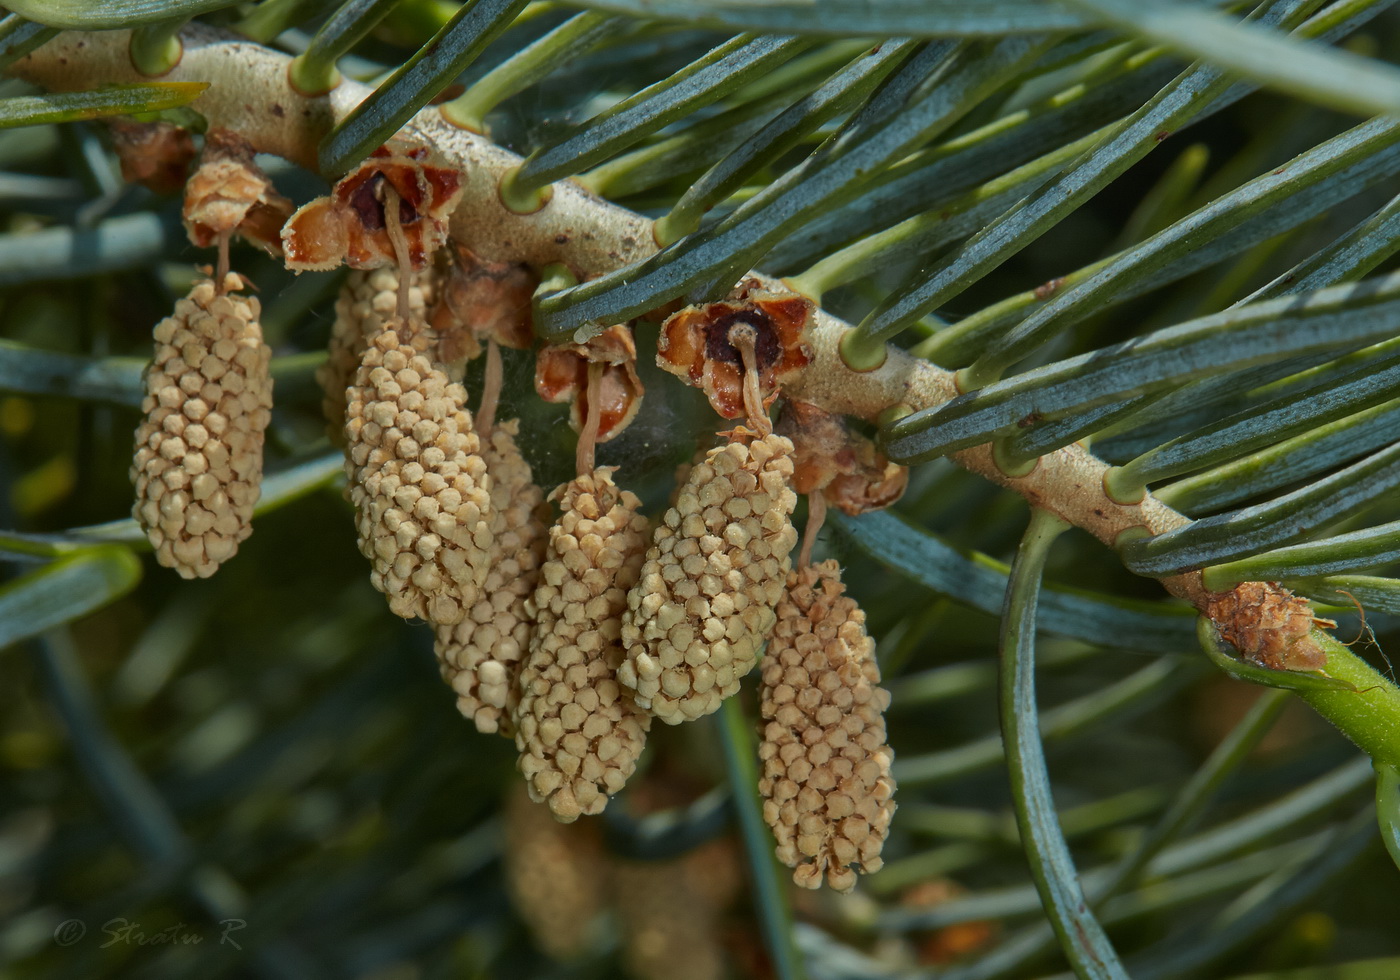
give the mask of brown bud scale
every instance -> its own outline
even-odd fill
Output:
[[[778,859],[794,869],[794,882],[813,889],[824,881],[840,892],[854,887],[857,868],[869,874],[882,866],[880,854],[895,807],[890,766],[894,755],[887,744],[883,713],[889,702],[889,693],[879,687],[879,672],[862,610],[844,592],[838,563],[829,561],[792,572],[763,663],[760,712],[765,724],[759,753],[763,768],[759,784],[765,820],[776,834]]]
[[[629,594],[621,635],[628,654],[618,678],[635,692],[636,702],[670,725],[708,715],[738,689],[740,679],[751,670],[774,622],[774,609],[781,597],[797,535],[790,519],[797,498],[787,484],[792,472],[792,441],[772,434],[746,441],[741,437],[713,449],[691,470],[676,501],[657,528],[639,581]]]
[[[799,494],[822,493],[829,504],[852,516],[890,506],[903,494],[908,482],[908,469],[891,462],[879,451],[871,440],[851,430],[842,417],[806,402],[787,400],[775,431],[791,438],[795,447],[793,489]]]
[[[563,485],[556,493],[563,514],[549,532],[546,556],[534,597],[526,608],[536,617],[529,655],[521,672],[516,741],[520,754],[518,764],[533,799],[547,803],[555,818],[565,822],[604,810],[609,796],[618,792],[635,769],[650,721],[615,677],[623,652],[619,642],[621,614],[626,604],[627,589],[636,581],[647,541],[647,523],[636,496],[615,486],[609,468],[600,468]]]
[[[241,277],[229,273],[221,296],[211,280],[199,281],[154,330],[155,356],[145,375],[144,419],[137,431],[131,475],[137,495],[132,514],[145,530],[160,564],[174,568],[185,578],[209,577],[251,532],[253,509],[260,493],[263,441],[272,402],[269,349],[261,337],[258,300],[234,295],[242,286]]]
[[[1316,619],[1308,601],[1276,583],[1245,582],[1226,592],[1210,595],[1204,612],[1214,623],[1224,639],[1236,648],[1246,659],[1268,668],[1286,670],[1318,670],[1326,665],[1326,654],[1310,635],[1313,624],[1336,626],[1333,621]]]
[[[200,163],[185,187],[183,218],[191,243],[201,247],[213,245],[222,237],[236,233],[274,256],[281,256],[280,230],[292,211],[291,201],[279,194],[255,162],[254,149],[244,138],[231,130],[214,127],[207,133]]]

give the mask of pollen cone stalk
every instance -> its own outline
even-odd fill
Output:
[[[866,634],[864,613],[844,591],[837,562],[828,561],[792,572],[762,666],[761,715],[765,723],[760,751],[763,769],[759,784],[764,816],[777,838],[776,857],[794,870],[794,881],[805,888],[818,888],[823,880],[840,892],[853,888],[858,870],[871,874],[882,866],[881,851],[896,804],[883,714],[890,697],[880,686],[873,640]]]
[[[739,437],[713,449],[690,471],[676,501],[657,528],[638,583],[630,591],[621,635],[628,654],[618,678],[635,693],[636,702],[670,725],[708,715],[738,689],[740,679],[754,667],[760,649],[775,621],[774,610],[781,597],[797,535],[790,519],[797,498],[787,484],[792,472],[792,443],[786,437],[770,434],[748,440]]]
[[[133,515],[146,532],[160,564],[176,569],[184,578],[209,577],[250,534],[253,509],[260,494],[263,443],[271,406],[270,352],[261,335],[258,300],[234,295],[243,285],[240,277],[231,273],[224,278],[222,295],[211,280],[200,281],[154,329],[155,354],[145,376],[144,419],[137,431],[131,474],[136,493]]]
[[[353,385],[348,389],[345,431],[350,498],[356,507],[360,551],[372,562],[371,583],[387,596],[391,610],[405,618],[417,617],[439,625],[456,624],[476,602],[487,574],[492,544],[490,506],[486,471],[461,385],[450,383],[443,368],[427,355],[433,341],[425,324],[410,319],[407,331],[397,317],[367,345]]]
[[[618,792],[635,769],[651,721],[615,679],[624,652],[619,643],[621,614],[626,604],[627,589],[636,581],[647,540],[647,523],[636,496],[615,486],[610,468],[598,468],[563,485],[555,494],[563,514],[550,531],[538,588],[530,605],[536,619],[529,655],[521,673],[516,740],[520,755],[518,764],[533,800],[546,802],[556,818],[565,822],[604,810],[609,796]]]

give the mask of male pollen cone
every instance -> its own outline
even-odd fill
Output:
[[[386,596],[396,615],[449,625],[459,622],[475,602],[487,573],[491,547],[490,504],[486,472],[462,387],[449,381],[443,368],[426,354],[433,340],[420,320],[401,335],[402,323],[396,319],[368,344],[353,384],[348,390],[345,432],[350,499],[356,506],[360,550],[372,563],[371,583]]]
[[[527,608],[536,617],[529,655],[522,670],[516,728],[518,764],[533,800],[547,803],[555,818],[563,822],[601,812],[634,771],[651,721],[616,680],[616,673],[624,652],[619,644],[620,620],[629,587],[636,581],[646,544],[648,525],[636,496],[615,486],[606,466],[572,480],[555,491],[563,514],[549,532],[546,555],[535,594]]]
[[[883,714],[890,698],[880,686],[873,640],[866,634],[864,613],[844,591],[838,562],[828,561],[792,572],[762,666],[761,713],[765,723],[759,755],[764,767],[759,784],[764,817],[776,836],[778,859],[794,869],[794,881],[805,888],[818,888],[824,879],[837,891],[849,891],[855,884],[857,868],[868,874],[882,867],[880,854],[894,810],[894,780],[890,773],[893,754],[887,744]]]
[[[137,431],[131,474],[136,493],[133,515],[146,532],[160,564],[176,569],[184,578],[209,577],[251,533],[252,512],[260,493],[264,436],[272,405],[271,353],[261,336],[258,299],[234,295],[243,286],[239,275],[228,273],[221,296],[211,280],[200,281],[154,329],[155,353],[145,375],[144,418]]]
[[[384,330],[397,314],[400,277],[396,267],[385,267],[372,270],[352,270],[338,294],[328,345],[328,358],[315,372],[323,393],[322,407],[331,440],[335,445],[343,445],[346,407],[346,389],[352,384],[369,340]],[[422,318],[432,297],[432,279],[424,274],[414,274],[410,281],[409,299],[411,319]]]
[[[760,649],[774,623],[774,609],[781,596],[797,536],[790,519],[797,498],[787,484],[792,472],[792,442],[785,437],[771,434],[746,441],[740,437],[710,450],[704,461],[693,466],[676,500],[657,528],[639,580],[628,595],[621,636],[628,653],[618,678],[635,693],[636,702],[670,725],[692,720],[717,710],[722,700],[737,691],[740,679],[754,667]]]
[[[495,425],[480,452],[490,479],[492,542],[487,574],[478,598],[455,625],[437,625],[435,647],[444,679],[455,689],[459,711],[474,722],[478,731],[514,737],[514,717],[519,699],[518,679],[524,655],[528,649],[533,622],[525,608],[537,585],[545,544],[545,524],[542,518],[543,491],[534,483],[530,467],[516,446],[518,419]]]

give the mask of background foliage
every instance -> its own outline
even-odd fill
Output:
[[[1290,695],[1226,679],[1199,653],[1193,618],[1141,573],[1209,564],[1212,584],[1280,578],[1339,608],[1344,639],[1358,628],[1339,586],[1363,602],[1379,643],[1355,648],[1392,677],[1380,648],[1395,634],[1400,394],[1396,349],[1400,144],[1400,112],[1400,21],[1384,1],[1183,5],[1102,0],[828,4],[599,0],[582,13],[556,4],[267,0],[257,3],[56,0],[10,7],[54,26],[138,24],[153,55],[189,14],[297,53],[311,78],[339,57],[344,74],[384,84],[321,148],[330,175],[447,86],[453,111],[527,157],[518,192],[567,176],[657,218],[675,245],[638,269],[548,297],[537,321],[544,331],[645,310],[685,289],[704,295],[752,265],[791,277],[835,312],[989,386],[950,408],[905,419],[883,434],[896,457],[925,459],[995,437],[1010,461],[1081,439],[1198,521],[1179,537],[1113,553],[1082,534],[1035,525],[1016,556],[1028,507],[940,458],[920,465],[898,513],[835,521],[822,539],[868,612],[889,689],[900,804],[885,867],[850,898],[787,894],[750,822],[749,705],[655,738],[645,778],[608,812],[607,844],[622,855],[674,858],[716,834],[749,844],[751,891],[730,907],[719,937],[735,975],[1000,977],[1093,971],[1094,929],[1057,945],[1047,921],[1074,922],[1074,861],[1097,918],[1132,976],[1400,977],[1400,879],[1378,840],[1371,763]],[[184,243],[176,203],[119,182],[102,130],[93,113],[156,111],[194,96],[154,86],[38,105],[22,83],[5,82],[1,140],[0,519],[8,580],[0,590],[0,800],[0,960],[14,976],[614,976],[621,969],[615,920],[571,963],[550,962],[505,899],[501,801],[517,782],[509,743],[471,732],[436,675],[427,630],[397,622],[370,588],[322,432],[312,378],[338,277],[292,277],[249,250],[234,260],[259,286],[278,379],[263,514],[239,556],[210,581],[185,583],[138,556],[126,472],[150,330],[209,257]],[[602,453],[655,508],[710,423],[695,396],[651,370],[642,418]],[[523,415],[526,450],[544,486],[568,476],[574,441],[560,410],[533,399],[528,357],[508,360],[507,409]],[[205,935],[199,945],[103,944],[100,925],[120,916],[146,932]],[[12,55],[47,38],[50,29],[10,14],[0,31]],[[322,178],[281,165],[272,176],[298,203],[321,191]],[[1380,829],[1395,838],[1400,791],[1383,783]],[[697,798],[664,833],[645,810]],[[246,920],[241,952],[213,941],[228,918]],[[54,934],[70,918],[87,923],[87,937],[63,947]],[[1059,895],[1044,913],[1035,883]],[[1037,776],[1043,749],[1054,792]]]

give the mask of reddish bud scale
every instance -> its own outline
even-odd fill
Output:
[[[193,141],[188,130],[165,121],[145,123],[117,116],[108,122],[113,145],[118,157],[123,181],[140,183],[158,194],[173,194],[183,189],[196,153]]]
[[[753,331],[754,366],[759,396],[766,400],[777,394],[780,385],[798,374],[813,358],[812,348],[804,340],[816,306],[810,300],[788,293],[774,293],[760,287],[756,280],[747,280],[735,291],[734,300],[684,308],[666,319],[658,339],[657,365],[705,392],[714,410],[726,419],[738,419],[750,413],[744,398],[744,356],[730,336],[732,329],[741,325]]]
[[[765,723],[760,751],[763,769],[759,784],[765,820],[776,834],[778,859],[794,869],[794,882],[815,889],[824,880],[838,892],[852,889],[858,868],[868,874],[882,867],[880,855],[894,809],[894,781],[889,770],[894,755],[887,744],[883,714],[890,697],[880,686],[873,642],[865,631],[865,615],[844,591],[837,562],[829,561],[792,572],[763,663],[760,712]]]
[[[597,442],[606,442],[622,432],[637,415],[645,390],[636,371],[636,348],[631,330],[626,325],[613,325],[584,343],[542,347],[536,354],[535,388],[541,398],[552,403],[570,402],[570,425],[581,433],[590,411],[587,394],[590,364],[603,365],[597,388],[599,426],[595,437]]]
[[[389,221],[385,211],[385,185],[392,188],[399,201],[397,216],[408,252],[407,259],[414,271],[424,269],[432,253],[447,240],[447,221],[463,194],[462,174],[427,148],[391,140],[371,153],[360,165],[335,184],[329,196],[314,199],[298,209],[284,225],[281,236],[287,267],[297,271],[328,270],[344,263],[357,270],[399,265],[389,231]]]

